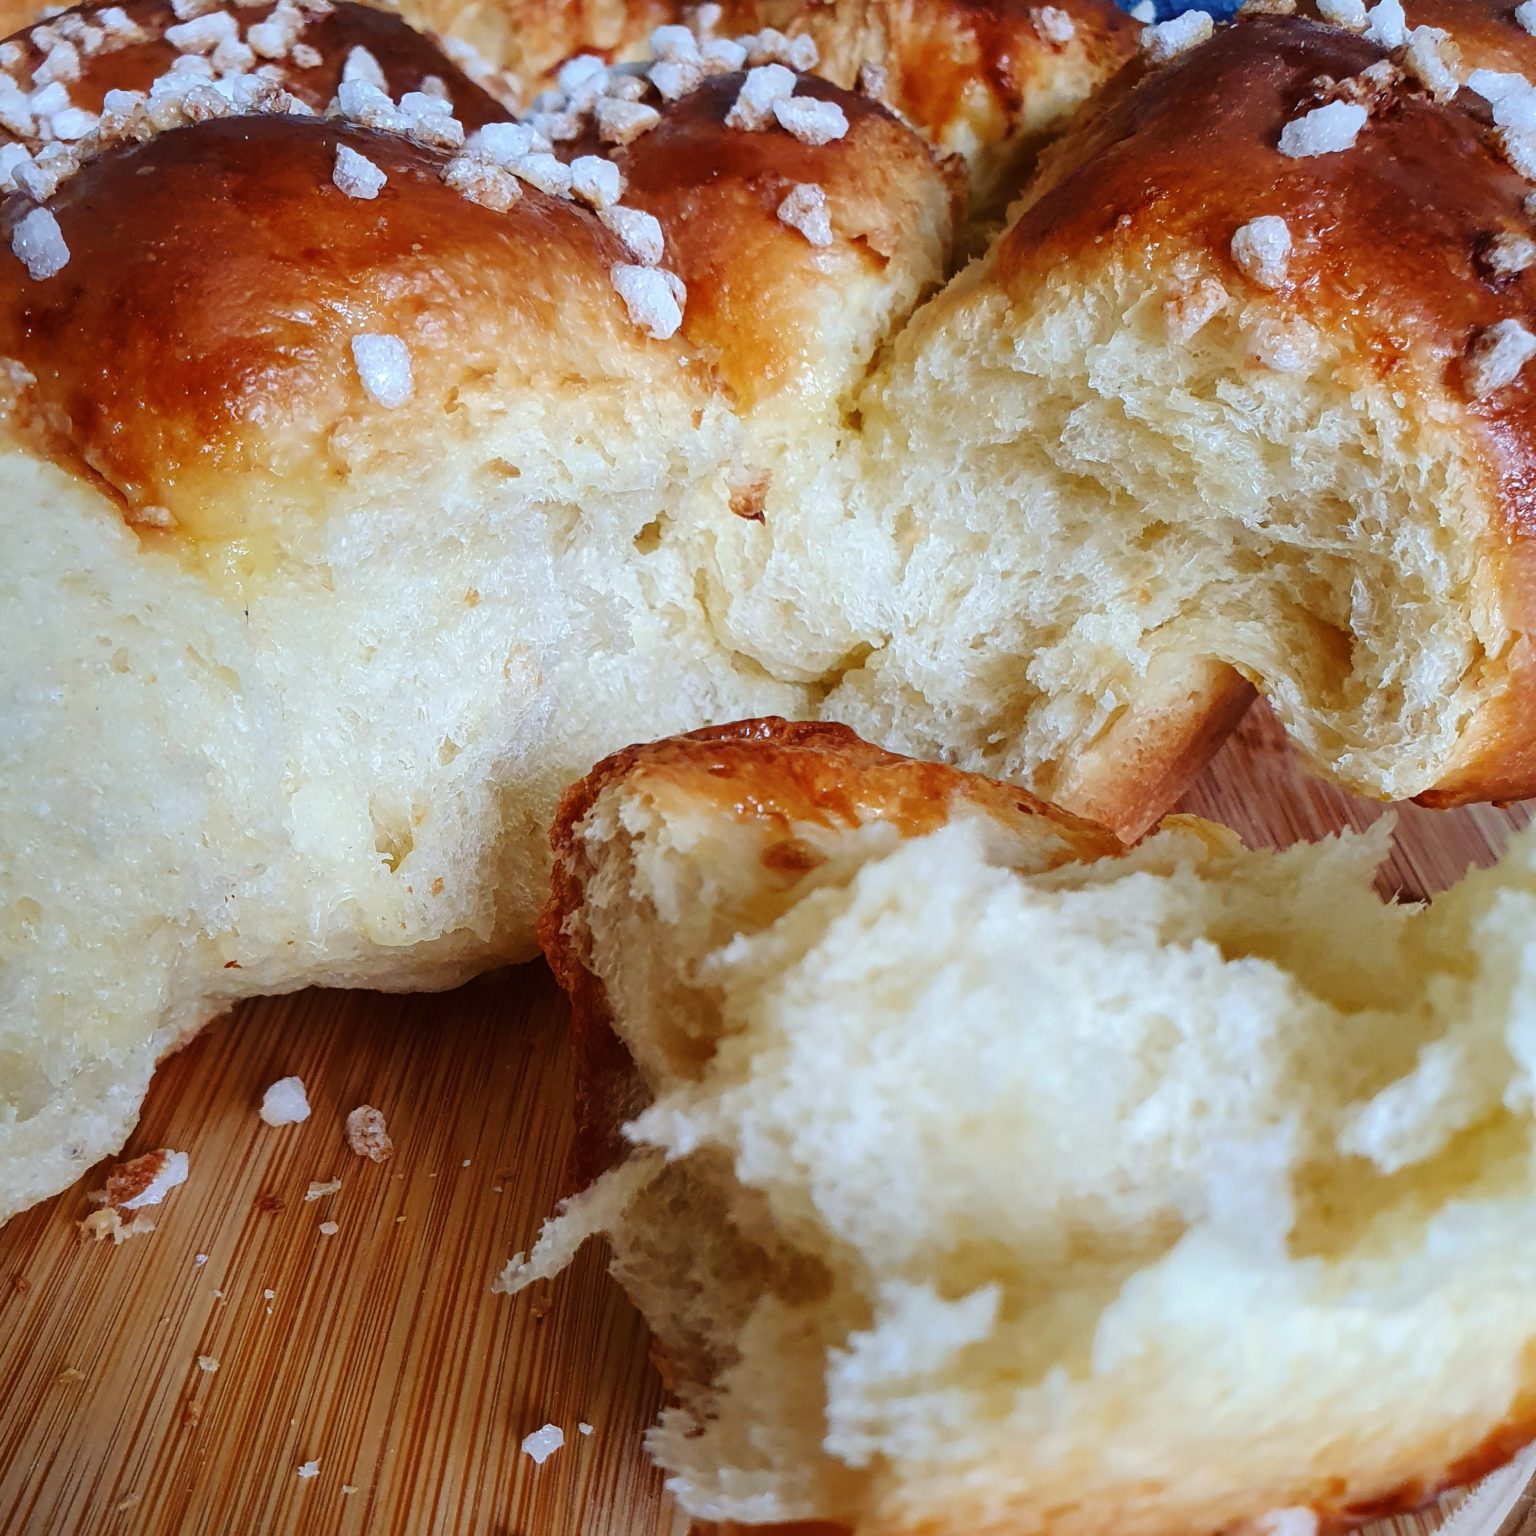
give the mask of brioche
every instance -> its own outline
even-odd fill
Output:
[[[239,7],[137,0],[65,12],[0,45],[0,614],[0,1216],[58,1189],[127,1134],[155,1059],[240,998],[313,984],[431,988],[528,954],[548,875],[547,827],[562,788],[624,743],[767,712],[845,722],[872,740],[1019,782],[1131,839],[1158,818],[1262,688],[1319,767],[1366,794],[1452,801],[1531,788],[1526,626],[1529,286],[1517,81],[1439,101],[1421,46],[1282,17],[1243,22],[1182,53],[1158,30],[1020,184],[1043,136],[1125,55],[1126,27],[1102,0],[1041,14],[936,1],[792,8],[701,16],[698,31],[659,29],[643,64],[566,58],[526,120],[510,119],[508,80],[380,11],[322,0]],[[1297,160],[1278,145],[1313,102],[1369,117],[1353,147]],[[1022,195],[985,257],[954,275],[982,205]],[[1517,23],[1479,10],[1466,35],[1482,35]]]
[[[1499,1462],[1536,1430],[1536,1187],[1532,1175],[1531,933],[1536,931],[1536,838],[1525,832],[1503,861],[1421,908],[1384,905],[1370,888],[1389,830],[1259,855],[1211,824],[1175,817],[1131,853],[999,783],[880,752],[833,728],[758,721],[631,750],[605,762],[567,797],[557,822],[555,895],[540,928],[550,961],[574,1000],[589,1156],[607,1139],[609,1166],[497,1283],[511,1292],[556,1272],[591,1232],[609,1235],[616,1274],[651,1324],[676,1397],[648,1442],[689,1514],[730,1522],[828,1521],[861,1532],[1189,1536],[1218,1531],[1305,1531],[1409,1508]]]

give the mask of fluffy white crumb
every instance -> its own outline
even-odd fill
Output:
[[[336,187],[348,196],[362,200],[374,200],[386,183],[387,175],[373,162],[347,145],[338,145],[332,179]]]
[[[281,1079],[270,1085],[264,1093],[260,1109],[260,1119],[269,1126],[280,1127],[305,1121],[311,1112],[302,1080],[296,1076]]]
[[[220,1363],[216,1358],[205,1355],[198,1355],[196,1362],[200,1371],[210,1374],[218,1371]]]
[[[1264,317],[1252,325],[1247,336],[1249,354],[1259,365],[1276,372],[1303,372],[1311,366],[1317,354],[1317,334],[1307,322],[1297,317]]]
[[[1162,23],[1155,23],[1146,27],[1141,34],[1141,46],[1149,61],[1154,64],[1166,63],[1188,50],[1208,40],[1214,33],[1214,23],[1210,14],[1200,10],[1191,10]]]
[[[205,1253],[195,1255],[194,1264],[200,1267],[206,1264],[209,1256]]]
[[[365,333],[352,338],[351,346],[359,378],[366,393],[378,404],[388,409],[397,408],[411,399],[414,387],[410,354],[403,339],[393,335]]]
[[[590,1423],[583,1421],[579,1421],[577,1427],[578,1433],[584,1436],[590,1436],[593,1432],[593,1427]]]
[[[394,1147],[388,1134],[384,1115],[371,1105],[360,1105],[349,1112],[345,1124],[346,1135],[349,1147],[356,1154],[375,1162],[383,1162],[392,1156]]]
[[[318,1475],[319,1467],[319,1459],[315,1458],[300,1465],[297,1471],[297,1476],[301,1479],[309,1479]]]
[[[1274,215],[1265,215],[1254,219],[1237,229],[1231,244],[1232,256],[1241,272],[1257,286],[1267,289],[1276,289],[1285,281],[1292,245],[1289,229],[1284,219]]]
[[[343,1496],[349,1496],[357,1493],[359,1490],[357,1486],[343,1484],[340,1491]]]
[[[848,120],[841,107],[833,102],[803,96],[776,100],[773,105],[773,113],[780,126],[801,142],[814,147],[842,139],[848,132]]]
[[[612,267],[610,277],[613,287],[625,304],[631,320],[641,329],[654,338],[664,340],[674,335],[681,325],[682,308],[665,273],[658,268],[619,262]]]
[[[70,254],[55,215],[46,208],[38,207],[32,209],[19,220],[13,228],[12,251],[22,262],[32,280],[43,280],[54,276],[68,264]]]
[[[116,1246],[133,1237],[154,1231],[154,1222],[144,1213],[136,1214],[130,1222],[125,1224],[118,1209],[111,1206],[106,1206],[90,1214],[78,1223],[79,1227],[97,1243],[109,1235]]]
[[[1292,158],[1304,158],[1343,151],[1353,146],[1368,117],[1367,107],[1355,102],[1336,101],[1330,102],[1286,123],[1282,129],[1278,146],[1281,153]]]
[[[1519,321],[1506,319],[1486,328],[1477,335],[1469,348],[1466,364],[1467,385],[1474,398],[1481,398],[1512,384],[1536,352],[1536,337]]]
[[[1212,319],[1228,306],[1229,295],[1221,283],[1212,278],[1203,278],[1182,288],[1165,301],[1163,307],[1170,337],[1178,342],[1188,342]]]
[[[777,215],[780,221],[801,233],[812,246],[825,247],[831,245],[833,239],[829,210],[824,190],[816,184],[796,184],[778,206]]]
[[[268,1288],[263,1290],[263,1298],[270,1301],[275,1298],[275,1290]]]
[[[541,1465],[565,1444],[565,1438],[562,1428],[551,1423],[527,1435],[521,1442],[521,1450],[537,1464]]]
[[[327,1236],[336,1235],[339,1231],[339,1224],[333,1220],[328,1220],[320,1223],[318,1231],[323,1235]]]
[[[304,1202],[309,1202],[320,1199],[338,1192],[342,1186],[342,1181],[339,1177],[325,1182],[315,1181],[310,1182],[304,1196]]]

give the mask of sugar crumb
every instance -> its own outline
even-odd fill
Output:
[[[794,186],[778,206],[777,216],[782,223],[800,232],[813,247],[825,247],[830,245],[833,238],[828,205],[824,190],[819,185],[802,183]]]
[[[1281,132],[1278,147],[1281,153],[1292,158],[1304,158],[1343,151],[1353,147],[1368,118],[1367,107],[1356,102],[1332,101],[1286,123]]]
[[[1267,289],[1276,289],[1284,283],[1292,248],[1290,232],[1284,219],[1273,215],[1257,217],[1238,229],[1231,242],[1231,254],[1240,271],[1256,286]]]
[[[413,397],[414,385],[411,357],[404,341],[396,335],[365,333],[352,338],[351,347],[358,375],[365,391],[374,402],[389,410],[403,405]]]
[[[541,1465],[565,1444],[565,1437],[562,1429],[551,1422],[523,1438],[520,1449],[537,1464]]]
[[[791,99],[796,85],[796,78],[792,71],[780,64],[775,63],[754,67],[748,71],[734,103],[726,115],[724,124],[730,128],[756,132],[766,130],[775,120],[774,108],[778,102]]]
[[[338,145],[332,178],[336,187],[348,196],[362,200],[374,200],[387,182],[387,176],[374,162],[347,145]]]
[[[265,1090],[260,1108],[260,1117],[267,1126],[280,1127],[301,1122],[309,1118],[310,1108],[302,1080],[294,1075],[276,1081]]]
[[[70,255],[57,219],[49,209],[38,207],[32,209],[17,222],[12,231],[12,249],[33,280],[45,280],[57,274],[67,265]]]
[[[1156,64],[1166,63],[1210,39],[1214,31],[1213,16],[1202,10],[1190,10],[1165,22],[1150,24],[1141,33],[1141,47],[1149,62]]]
[[[835,103],[812,97],[793,97],[774,101],[772,110],[779,125],[801,142],[813,146],[820,146],[843,138],[848,132],[848,120],[841,107]]]
[[[659,268],[619,262],[610,269],[611,284],[624,303],[633,322],[653,338],[664,340],[674,335],[680,327],[682,319],[682,301],[676,294],[667,274]]]
[[[1333,26],[1358,33],[1364,32],[1368,22],[1364,0],[1318,0],[1317,9],[1322,20]]]
[[[1483,398],[1513,383],[1536,352],[1536,338],[1523,324],[1513,319],[1505,319],[1480,331],[1472,340],[1465,363],[1466,380],[1469,391],[1474,398]]]

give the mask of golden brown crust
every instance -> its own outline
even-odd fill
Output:
[[[554,855],[551,896],[538,923],[538,939],[557,981],[571,998],[577,1135],[569,1183],[580,1188],[624,1154],[619,1128],[645,1105],[644,1091],[612,1026],[612,1015],[602,984],[589,967],[586,930],[572,917],[580,912],[591,867],[577,830],[605,791],[626,780],[660,780],[685,786],[689,799],[764,828],[765,861],[793,873],[796,828],[815,826],[852,828],[876,820],[896,826],[904,837],[920,836],[947,822],[959,800],[1008,824],[1045,817],[1063,835],[1060,861],[1096,859],[1121,851],[1116,838],[1018,788],[943,765],[915,760],[874,747],[840,724],[794,722],[771,717],[737,722],[622,750],[600,763],[565,793],[550,833]]]
[[[846,136],[823,145],[808,145],[781,131],[747,132],[724,125],[745,76],[718,76],[666,109],[661,124],[612,156],[627,178],[626,203],[656,215],[665,232],[668,262],[688,284],[683,333],[713,361],[742,409],[750,408],[808,372],[830,314],[847,301],[847,285],[928,253],[936,281],[952,205],[950,186],[921,140],[878,105],[813,77],[801,76],[796,95],[834,102],[849,120]],[[795,185],[819,186],[827,198],[833,244],[817,250],[777,212]],[[914,235],[922,227],[936,231],[931,254]],[[828,362],[839,370],[868,360],[839,357]]]
[[[1140,838],[1162,817],[1226,741],[1255,698],[1255,689],[1238,672],[1222,663],[1198,658],[1127,707],[1126,712],[1089,749],[1074,756],[1065,774],[1049,788],[1059,805],[1076,815],[1108,827],[1128,843]]]
[[[1276,300],[1353,353],[1363,389],[1400,391],[1466,433],[1484,463],[1490,519],[1480,551],[1498,586],[1497,602],[1514,634],[1507,653],[1487,659],[1481,689],[1488,702],[1467,729],[1461,752],[1426,799],[1435,804],[1526,795],[1536,790],[1536,721],[1525,632],[1536,629],[1536,543],[1536,371],[1527,369],[1508,387],[1472,400],[1465,365],[1470,343],[1484,328],[1510,318],[1536,330],[1536,270],[1496,275],[1479,259],[1492,235],[1532,232],[1523,204],[1531,188],[1504,160],[1476,96],[1464,91],[1457,105],[1438,105],[1407,84],[1388,91],[1349,150],[1301,158],[1283,156],[1277,147],[1283,126],[1323,99],[1320,80],[1343,81],[1384,60],[1384,51],[1350,33],[1303,19],[1256,17],[1218,31],[1213,40],[1161,68],[1135,67],[1124,72],[1045,164],[1024,210],[992,256],[989,274],[1020,299],[1064,266],[1120,256],[1153,267],[1196,254],[1236,293],[1249,292],[1230,252],[1235,230],[1261,214],[1285,218],[1295,247]]]
[[[271,515],[320,516],[345,483],[336,432],[385,415],[363,392],[350,347],[358,333],[398,334],[411,352],[416,397],[387,416],[395,433],[418,412],[440,420],[451,393],[474,379],[647,378],[647,354],[679,380],[678,347],[646,338],[632,323],[608,277],[625,248],[585,209],[530,188],[503,214],[470,202],[440,180],[447,153],[334,120],[242,116],[202,123],[106,153],[65,183],[51,203],[72,256],[60,274],[38,283],[13,259],[0,260],[0,350],[37,376],[27,400],[53,445],[120,495],[131,521],[147,507],[168,507],[180,536],[221,540],[249,534]],[[331,180],[338,143],[353,146],[386,173],[388,182],[373,202],[349,198]],[[13,197],[0,215],[5,237],[26,209]]]

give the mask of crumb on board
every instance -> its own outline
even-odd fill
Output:
[[[329,1236],[334,1235],[339,1231],[339,1224],[332,1220],[328,1220],[320,1223],[318,1231],[323,1235]]]
[[[348,1145],[354,1153],[375,1162],[383,1162],[393,1155],[393,1143],[388,1134],[384,1116],[376,1107],[365,1104],[352,1109],[346,1117],[345,1128]]]
[[[265,1090],[260,1109],[260,1117],[268,1126],[279,1127],[304,1121],[311,1113],[303,1081],[294,1075],[276,1081]]]
[[[297,1470],[298,1479],[304,1480],[311,1479],[318,1475],[319,1469],[319,1459],[317,1458],[302,1463]]]
[[[342,1186],[342,1180],[338,1177],[325,1182],[311,1181],[304,1196],[306,1203],[324,1198],[338,1192]]]
[[[219,1362],[216,1358],[205,1355],[197,1355],[196,1362],[199,1370],[208,1374],[216,1373],[219,1368]]]
[[[521,1443],[521,1450],[537,1464],[541,1465],[565,1444],[564,1431],[557,1425],[549,1423],[525,1436]]]
[[[577,1427],[578,1433],[584,1436],[590,1436],[593,1432],[593,1426],[589,1423],[585,1421],[579,1421]]]

